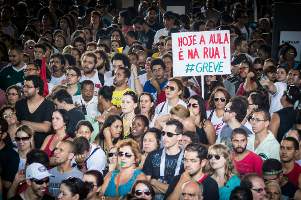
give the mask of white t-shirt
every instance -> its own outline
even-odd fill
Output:
[[[100,80],[99,81],[98,71],[95,69],[94,71],[95,73],[93,77],[91,78],[89,78],[84,75],[83,74],[79,82],[83,82],[85,80],[91,80],[94,84],[94,95],[97,96],[98,94],[99,88],[102,86]]]
[[[63,80],[66,80],[66,77],[64,73],[63,76],[62,76],[58,78],[55,77],[51,75],[51,81],[48,83],[51,84],[54,86],[57,85],[61,85]]]
[[[164,28],[166,27],[163,28],[157,31],[154,37],[154,42],[155,44],[159,42],[159,37],[163,35],[168,35],[168,31]]]
[[[218,136],[216,141],[220,141],[220,132],[222,128],[226,123],[222,121],[223,117],[219,118],[217,117],[215,109],[212,115],[211,120],[211,121],[216,131],[216,135]],[[207,120],[210,117],[212,110],[208,110],[207,112],[206,110]]]
[[[82,95],[75,95],[77,96],[73,96],[72,99],[74,104],[77,103],[79,105],[84,105],[86,109],[87,113],[87,116],[94,117],[101,115],[101,114],[98,110],[97,108],[98,98],[97,96],[93,96],[93,97],[87,104],[82,97]]]
[[[280,101],[281,97],[282,96],[284,91],[286,90],[287,84],[285,83],[279,82],[274,83],[275,87],[276,85],[277,90],[275,94],[273,95],[271,95],[271,103],[269,111],[270,115],[274,114],[273,113],[278,111],[283,108],[283,107]]]
[[[240,29],[242,33],[247,40],[249,40],[249,35],[250,33],[251,35],[252,30],[253,29],[249,28],[249,33],[248,35],[248,32],[245,26],[241,29]]]

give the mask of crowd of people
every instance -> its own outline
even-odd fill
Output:
[[[273,27],[274,1],[198,0],[192,1],[189,14],[178,14],[163,8],[158,1],[140,1],[138,7],[121,8],[121,1],[116,1],[116,5],[109,4],[104,0],[75,1],[71,0],[21,1],[4,1],[1,9],[0,46],[0,199],[23,200],[51,200],[56,198],[60,200],[135,199],[177,200],[181,199],[228,200],[301,199],[301,119],[300,96],[301,73],[296,48],[287,43],[280,45],[277,61],[271,58],[271,39]],[[173,77],[172,33],[225,30],[230,31],[231,74],[204,76],[204,97],[202,97],[201,77]]]

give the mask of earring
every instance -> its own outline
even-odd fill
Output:
[[[66,130],[66,126],[64,126],[65,131]]]

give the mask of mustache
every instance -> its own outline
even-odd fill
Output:
[[[52,71],[54,72],[58,72],[58,67],[54,65],[52,67]]]

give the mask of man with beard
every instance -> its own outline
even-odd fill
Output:
[[[145,47],[146,45],[148,55],[150,55],[151,56],[153,52],[152,47],[153,42],[154,44],[154,37],[156,33],[156,32],[149,27],[146,23],[144,19],[141,17],[136,17],[132,22],[134,28],[139,34],[139,40]]]
[[[48,135],[48,133],[51,129],[52,113],[54,110],[54,104],[50,101],[42,97],[44,90],[44,84],[43,80],[40,76],[36,75],[30,75],[25,77],[25,82],[23,88],[23,92],[25,99],[21,99],[17,101],[15,106],[17,118],[21,125],[25,124],[31,127],[35,131],[34,135],[35,147],[39,149]]]
[[[166,193],[164,199],[171,200],[180,198],[180,191],[183,184],[187,181],[196,181],[202,183],[204,189],[203,193],[204,199],[208,199],[215,200],[219,199],[218,186],[216,181],[209,176],[208,176],[202,171],[207,162],[207,155],[208,151],[205,147],[198,143],[191,143],[186,146],[184,157],[184,166],[185,172],[181,175],[175,176],[171,181],[168,188]]]
[[[55,85],[59,85],[63,84],[63,80],[65,83],[66,77],[62,70],[66,62],[65,57],[60,53],[55,53],[50,56],[50,62],[49,62],[51,70],[51,80],[48,85],[50,86],[49,89],[50,92]]]
[[[164,28],[163,26],[156,22],[157,13],[156,12],[156,8],[154,7],[149,7],[146,12],[146,21],[148,26],[152,29],[156,31],[160,30],[160,29]]]
[[[95,53],[87,51],[87,52],[84,53],[82,57],[82,65],[84,73],[79,81],[82,82],[85,80],[89,80],[93,82],[94,84],[94,94],[96,97],[99,89],[102,85],[99,79],[98,74],[96,68],[97,61],[97,57]]]
[[[8,53],[9,57],[10,64],[9,64],[0,71],[0,88],[5,91],[10,86],[18,83],[22,83],[24,79],[24,70],[26,65],[24,64],[23,59],[23,47],[19,45],[15,45],[10,48]]]
[[[98,76],[100,81],[102,85],[104,85],[107,79],[111,77],[110,67],[110,63],[109,58],[105,51],[100,50],[96,50],[94,53],[96,54],[97,58],[97,62],[96,67],[98,72]]]
[[[25,181],[27,185],[27,189],[24,191],[9,199],[12,200],[23,200],[22,196],[23,197],[29,200],[33,199],[50,200],[54,200],[55,198],[45,193],[47,188],[49,184],[49,179],[52,175],[48,172],[45,166],[39,163],[32,163],[27,167],[26,172],[26,179]]]
[[[242,178],[245,174],[250,173],[255,173],[262,174],[261,165],[262,167],[263,162],[261,158],[256,154],[246,149],[247,143],[248,142],[247,138],[247,134],[245,130],[241,128],[238,128],[234,129],[231,135],[231,144],[233,148],[232,156],[234,159],[235,165],[237,170],[240,174],[240,178]]]
[[[300,177],[301,171],[301,166],[299,166],[299,164],[295,162],[297,156],[299,152],[299,144],[297,140],[295,138],[291,137],[287,137],[282,140],[279,151],[281,163],[283,167],[283,176],[285,177],[291,182],[300,188],[301,188],[301,175]]]

